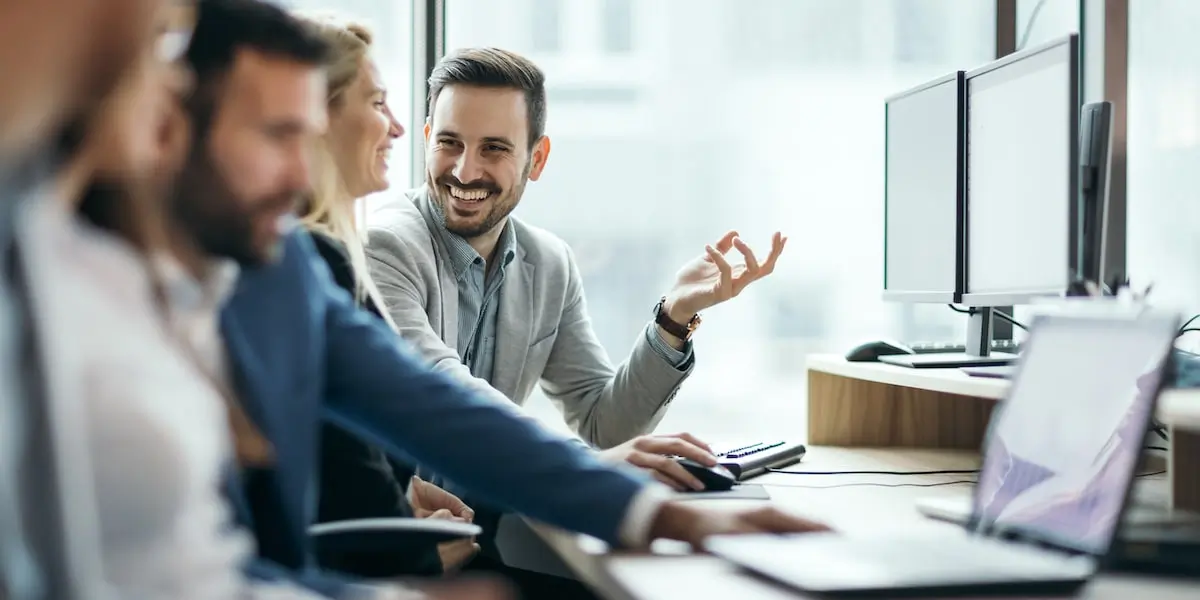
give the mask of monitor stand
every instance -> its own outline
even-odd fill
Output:
[[[967,353],[904,354],[880,356],[879,361],[884,363],[912,368],[954,368],[1009,365],[1016,361],[1017,356],[1013,354],[991,352],[992,326],[993,310],[989,307],[977,307],[970,316],[966,343]]]

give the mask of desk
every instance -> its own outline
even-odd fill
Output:
[[[808,442],[817,445],[967,449],[979,449],[994,405],[1008,392],[1007,380],[971,377],[957,369],[915,369],[876,363],[852,363],[837,355],[812,355],[807,358],[808,384]],[[1160,399],[1157,418],[1168,427],[1171,440],[1168,468],[1171,482],[1171,507],[1200,512],[1200,390],[1167,390]]]
[[[849,363],[839,356],[808,356],[808,454],[798,468],[806,470],[963,470],[977,467],[978,453],[994,406],[1008,392],[1008,381],[970,377],[958,370],[911,369],[876,363]],[[679,544],[659,543],[648,553],[612,553],[598,540],[537,526],[536,531],[583,581],[605,598],[637,600],[685,600],[705,598],[733,598],[737,600],[778,600],[803,596],[745,573],[712,557],[693,555]],[[771,474],[754,481],[768,486],[776,505],[825,522],[842,531],[892,532],[954,527],[920,517],[913,504],[922,497],[969,494],[970,486],[920,487],[864,487],[869,483],[906,483],[925,484],[961,480],[962,476],[811,476]],[[1158,419],[1169,427],[1172,451],[1168,461],[1169,477],[1159,477],[1163,504],[1200,511],[1200,391],[1168,391],[1159,402]],[[1099,600],[1137,598],[1196,598],[1200,582],[1103,574],[1087,587],[1082,597]],[[748,502],[732,500],[697,500],[715,507],[744,508]]]
[[[794,600],[805,596],[747,574],[715,558],[690,554],[676,543],[658,543],[650,553],[609,553],[601,541],[536,525],[535,529],[578,575],[602,597],[619,600],[683,600],[716,599],[755,600]],[[843,484],[890,483],[936,483],[959,480],[963,476],[814,476],[769,474],[754,481],[767,485],[777,506],[825,521],[840,531],[881,532],[926,531],[954,526],[921,517],[912,506],[919,497],[969,494],[970,485],[935,487],[856,487]],[[801,464],[805,470],[956,470],[976,468],[979,456],[971,451],[830,448],[813,446]],[[1139,598],[1195,599],[1200,582],[1104,575],[1090,584],[1082,597],[1099,600]],[[745,508],[749,501],[727,500],[694,500],[714,508]]]

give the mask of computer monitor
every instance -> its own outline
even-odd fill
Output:
[[[1067,291],[1077,271],[1078,166],[1079,142],[1078,35],[1071,35],[1001,59],[966,74],[966,159],[964,304],[979,307],[1003,306],[1026,303],[1034,297],[1060,295]]]
[[[1112,103],[1105,101],[1084,104],[1080,116],[1080,188],[1077,259],[1078,267],[1077,280],[1095,284],[1098,290],[1103,291],[1103,284],[1109,280],[1107,253],[1109,214],[1109,184],[1110,180]]]
[[[963,140],[964,72],[958,71],[888,97],[885,102],[884,282],[883,295],[885,300],[911,302],[952,303],[960,301],[962,281]]]

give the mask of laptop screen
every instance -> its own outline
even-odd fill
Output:
[[[1160,316],[1121,319],[1043,318],[1025,346],[1008,398],[994,418],[984,450],[984,459],[974,501],[974,516],[980,528],[1022,532],[1074,550],[1099,555],[1107,553],[1119,522],[1143,445],[1176,330],[1177,318]]]

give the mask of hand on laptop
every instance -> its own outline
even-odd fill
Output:
[[[426,518],[443,519],[468,523],[473,521],[474,511],[455,495],[414,475],[410,482],[409,501],[417,518]],[[444,571],[449,572],[455,571],[476,555],[481,549],[473,537],[438,544],[437,548]]]
[[[648,471],[650,475],[678,491],[704,489],[704,483],[686,471],[673,457],[681,457],[690,459],[707,466],[714,466],[719,463],[708,445],[688,433],[670,435],[655,435],[641,436],[620,445],[601,452],[601,457],[611,462],[626,462]]]
[[[753,509],[736,511],[705,509],[678,502],[667,502],[662,506],[651,527],[651,539],[664,538],[685,541],[698,549],[702,548],[704,540],[713,535],[783,533],[800,533],[830,531],[829,527],[820,523],[789,514],[770,506]]]

